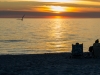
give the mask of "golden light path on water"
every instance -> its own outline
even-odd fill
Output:
[[[54,23],[52,23],[50,33],[49,32],[50,37],[51,37],[55,40],[52,42],[48,42],[51,43],[51,45],[55,48],[53,49],[58,50],[55,52],[61,52],[66,51],[66,47],[70,46],[68,45],[70,44],[66,43],[66,39],[65,34],[66,32],[64,28],[66,27],[63,25],[61,24],[63,24],[63,20],[61,18],[57,17],[54,19]],[[67,31],[70,27],[69,24],[68,26],[67,24]],[[69,32],[70,32],[70,31],[69,30]]]
[[[57,40],[57,42],[53,43],[56,45],[53,45],[57,48],[59,48],[63,46],[62,42],[57,39],[60,39],[62,35],[62,31],[61,33],[62,29],[61,22],[61,19],[55,19],[55,23],[53,27],[52,26],[52,31],[50,32],[52,32],[51,36],[54,36],[55,40]]]

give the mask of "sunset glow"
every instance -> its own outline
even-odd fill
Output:
[[[91,17],[95,18],[96,17],[100,17],[100,2],[97,0],[0,0],[0,17],[19,17],[23,15],[23,14],[27,14],[28,15],[24,17],[50,17],[54,16],[69,17]]]
[[[58,13],[66,11],[64,7],[58,6],[50,6],[50,10],[56,13]]]
[[[73,2],[75,0],[42,0],[45,2]]]

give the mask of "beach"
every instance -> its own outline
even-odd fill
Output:
[[[51,53],[49,54],[32,54],[16,55],[0,55],[0,75],[100,75],[100,59],[98,58],[70,58],[71,54],[72,53]]]

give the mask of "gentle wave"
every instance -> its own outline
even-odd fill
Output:
[[[5,43],[10,42],[25,42],[27,40],[0,40],[0,42],[7,42]]]

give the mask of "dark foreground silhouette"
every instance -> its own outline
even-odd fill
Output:
[[[100,59],[94,58],[70,58],[71,53],[52,53],[54,54],[50,53],[52,54],[37,54],[21,55],[0,55],[0,75],[81,75],[79,74],[84,75],[99,75],[100,73]],[[84,55],[86,54],[88,53],[84,53]]]

